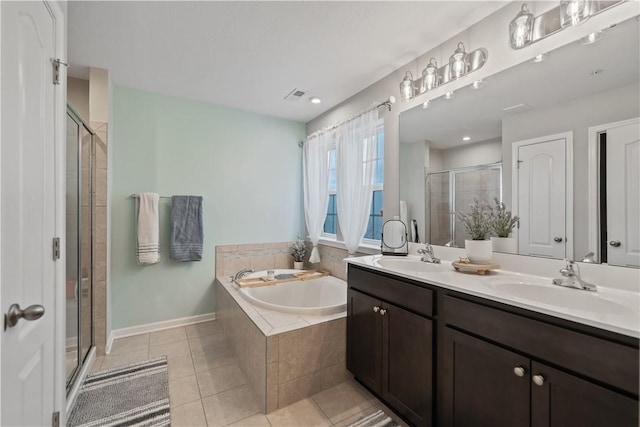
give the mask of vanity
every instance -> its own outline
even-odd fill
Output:
[[[376,255],[348,259],[347,366],[357,380],[411,424],[420,426],[637,426],[639,368],[637,294],[601,288],[597,293],[557,287],[542,278],[498,270],[485,278],[453,271],[449,262],[428,265],[411,256],[404,260]],[[544,301],[553,298],[567,303],[568,308],[554,307]]]

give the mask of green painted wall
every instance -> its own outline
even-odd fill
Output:
[[[216,245],[276,242],[291,240],[305,229],[302,202],[302,153],[297,143],[305,137],[305,124],[122,87],[115,85],[113,96],[113,156],[111,277],[112,325],[114,329],[214,312],[215,307],[213,287]],[[181,263],[169,259],[169,236],[170,200],[160,199],[161,263],[148,266],[137,266],[135,255],[134,201],[129,195],[140,192],[156,192],[163,196],[187,194],[204,196],[204,253],[202,262]]]

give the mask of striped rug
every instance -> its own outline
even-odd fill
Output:
[[[71,426],[94,427],[101,426],[170,426],[170,412],[168,386],[168,372],[166,355],[151,360],[117,368],[98,372],[87,376],[80,390],[75,406],[70,415],[67,424]]]
[[[354,422],[348,425],[347,427],[398,427],[398,424],[393,421],[383,410],[379,410]]]

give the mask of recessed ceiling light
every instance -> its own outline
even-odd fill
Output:
[[[469,136],[465,136],[461,139],[464,141],[468,141],[472,138]]]
[[[445,93],[445,99],[449,100],[454,98],[454,92],[452,91],[448,91],[450,92]]]
[[[427,100],[423,102],[422,107],[424,109],[425,109],[429,108],[430,104],[430,100]]]
[[[549,53],[542,53],[544,54],[540,54],[534,57],[533,62],[535,63],[539,63],[544,61],[549,57]]]
[[[309,101],[314,104],[318,104],[322,102],[320,98],[315,96],[310,98],[309,97]]]
[[[474,89],[479,89],[485,86],[485,82],[481,79],[473,82],[472,87]]]

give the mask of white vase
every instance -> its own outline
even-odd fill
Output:
[[[297,270],[303,270],[304,268],[304,262],[302,261],[294,261],[294,269]]]
[[[476,264],[487,264],[491,263],[492,256],[493,250],[492,240],[465,240],[465,249],[467,257],[471,263]]]
[[[517,239],[514,237],[491,237],[493,244],[493,251],[503,253],[517,254],[518,250]]]

